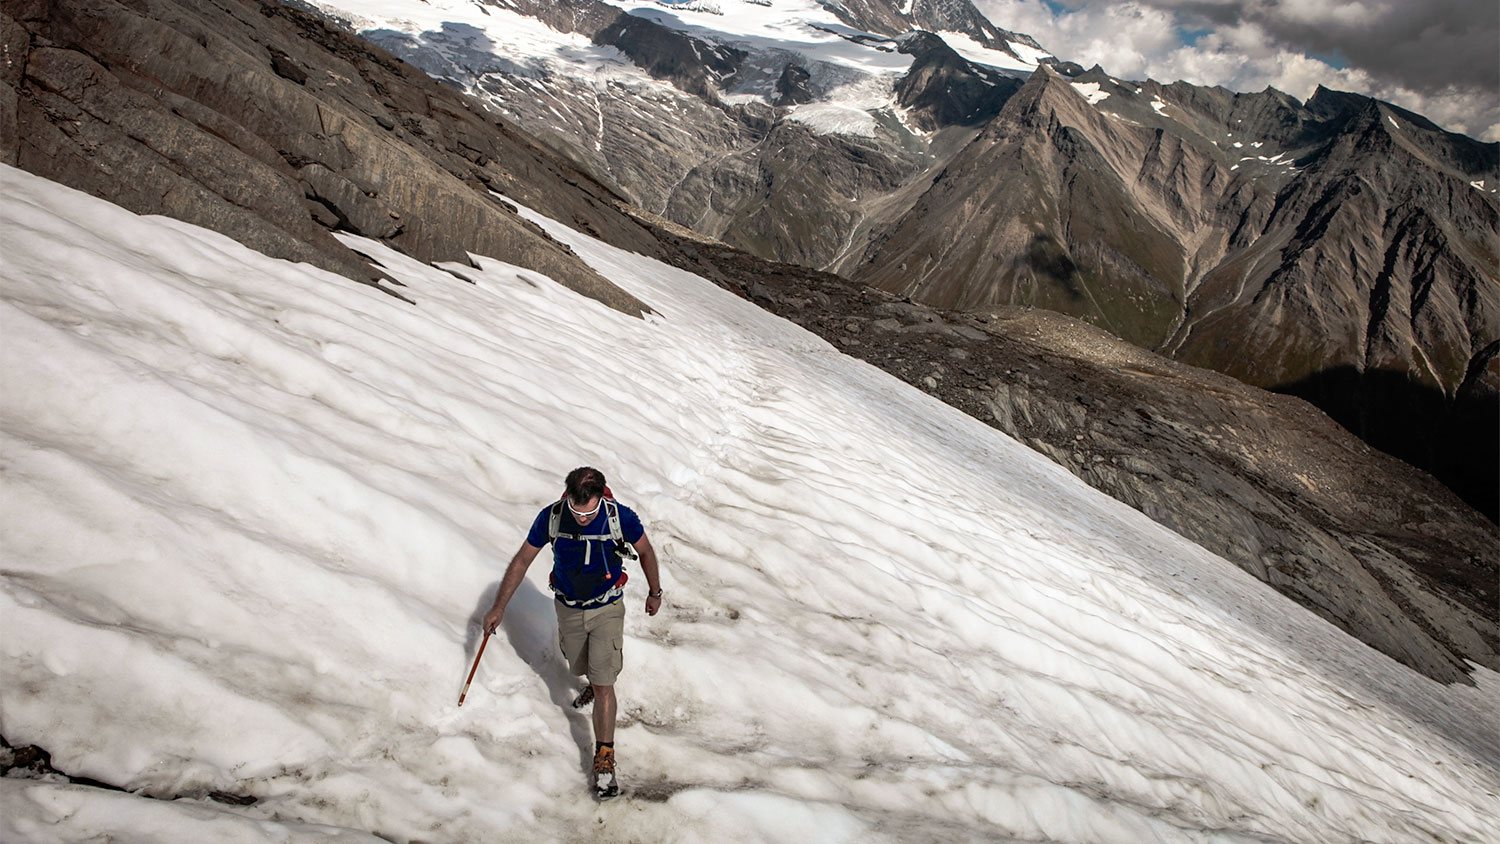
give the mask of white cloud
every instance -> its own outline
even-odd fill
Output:
[[[1357,66],[1337,67],[1308,53],[1315,48],[1329,54],[1358,55],[1370,47],[1355,40],[1372,32],[1383,32],[1396,7],[1380,0],[1303,0],[1275,3],[1264,0],[1151,0],[1102,3],[1094,0],[1074,0],[1072,8],[1057,14],[1040,0],[976,0],[976,4],[997,26],[1031,35],[1060,58],[1089,66],[1097,63],[1115,76],[1134,79],[1182,80],[1201,85],[1221,85],[1235,91],[1257,91],[1271,86],[1304,100],[1320,85],[1377,97],[1421,114],[1443,127],[1490,141],[1500,140],[1500,96],[1486,86],[1433,79],[1428,68],[1423,75],[1406,77],[1387,68]],[[1208,31],[1191,44],[1183,43],[1184,30]],[[1305,30],[1310,35],[1298,45],[1286,33]],[[1349,38],[1344,44],[1315,40]]]

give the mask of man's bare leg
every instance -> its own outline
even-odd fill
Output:
[[[617,704],[613,686],[593,685],[594,696],[592,716],[595,741],[607,744],[613,744],[614,736]]]

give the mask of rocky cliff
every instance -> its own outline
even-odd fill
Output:
[[[305,261],[365,282],[380,274],[328,234],[342,229],[385,241],[424,261],[467,261],[469,252],[493,255],[544,273],[620,309],[639,312],[644,306],[600,276],[493,195],[495,191],[648,250],[653,241],[613,207],[615,198],[562,158],[488,115],[475,103],[368,44],[329,27],[319,19],[272,2],[72,1],[8,2],[0,18],[4,34],[5,95],[0,104],[0,159],[142,213],[165,214],[219,231],[272,256]]]

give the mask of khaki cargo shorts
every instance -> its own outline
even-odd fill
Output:
[[[599,608],[580,609],[569,607],[558,601],[554,601],[558,622],[560,646],[571,673],[575,675],[587,675],[590,685],[613,686],[622,666],[623,631],[626,601],[622,598],[613,603]]]

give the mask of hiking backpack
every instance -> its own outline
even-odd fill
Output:
[[[566,494],[550,508],[548,527],[549,540],[554,542],[560,538],[585,542],[583,568],[589,567],[594,551],[594,542],[601,542],[600,552],[605,569],[604,580],[613,584],[606,592],[589,600],[577,600],[566,596],[558,587],[554,576],[549,576],[549,586],[558,598],[566,605],[577,608],[595,607],[609,602],[621,594],[628,577],[623,567],[625,560],[636,560],[638,556],[633,547],[624,539],[617,504],[606,485],[600,505],[604,510],[609,530],[607,534],[573,534],[561,532],[562,510],[567,504]],[[614,541],[614,551],[608,555],[603,552],[602,543],[607,540]]]

